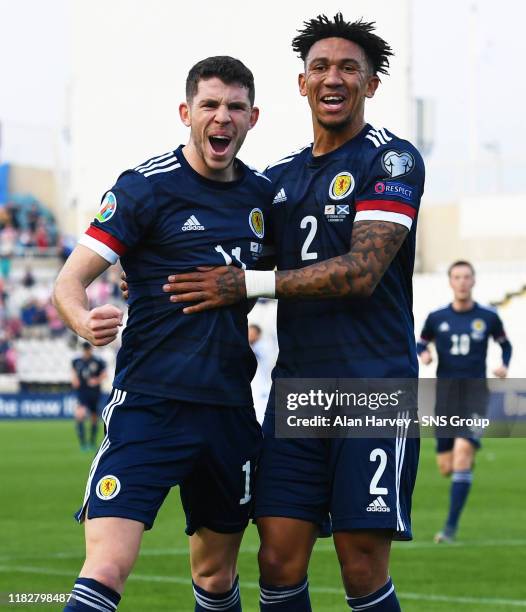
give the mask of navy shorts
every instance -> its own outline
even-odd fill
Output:
[[[436,452],[440,453],[452,451],[454,446],[455,440],[457,438],[451,437],[448,438],[444,437],[436,437]],[[464,435],[466,436],[457,436],[468,440],[478,451],[481,447],[481,441],[479,437]]]
[[[489,392],[486,379],[457,379],[439,378],[437,382],[435,412],[436,416],[446,416],[449,420],[452,416],[464,418],[480,417],[486,415],[489,396]],[[454,430],[450,427],[436,427],[436,453],[447,452],[453,450],[455,438],[465,438],[477,449],[481,449],[481,432],[469,427],[459,427]]]
[[[85,407],[89,412],[93,414],[97,414],[98,410],[98,405],[100,397],[100,392],[95,393],[97,394],[84,392],[79,391],[77,394],[77,400],[79,405]]]
[[[235,533],[244,529],[250,517],[253,480],[261,447],[262,435],[253,407],[238,407],[207,405],[160,398],[114,389],[102,414],[106,430],[106,435],[93,461],[89,474],[82,506],[75,516],[78,521],[100,517],[123,517],[143,522],[146,529],[151,529],[158,511],[171,487],[179,485],[181,498],[186,517],[186,531],[189,536],[202,526],[220,533]]]
[[[327,529],[329,517],[332,532],[362,529],[386,529],[392,531],[394,539],[407,540],[412,539],[411,522],[411,503],[418,465],[420,442],[419,437],[408,437],[406,429],[399,429],[395,438],[377,439],[348,438],[344,439],[292,439],[275,437],[273,415],[268,411],[263,425],[264,439],[256,483],[254,518],[273,516],[296,518],[319,524],[322,536],[331,534]]]

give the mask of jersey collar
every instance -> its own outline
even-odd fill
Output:
[[[240,178],[233,181],[223,182],[225,181],[216,181],[205,177],[193,169],[186,159],[182,150],[185,145],[180,145],[174,152],[177,159],[187,174],[202,184],[214,189],[225,190],[229,190],[238,187],[245,179],[247,175],[247,170],[245,164],[236,158],[234,163],[236,163],[241,173]]]

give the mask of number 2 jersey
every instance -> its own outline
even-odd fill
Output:
[[[472,308],[466,311],[455,311],[451,304],[444,308],[439,309],[429,314],[424,324],[417,349],[419,354],[426,349],[430,342],[434,342],[438,356],[437,378],[486,378],[486,361],[488,346],[488,342],[490,335],[501,346],[503,363],[507,367],[511,359],[512,348],[504,330],[502,321],[495,310],[484,307],[475,302]]]
[[[336,150],[321,156],[313,156],[311,145],[268,167],[265,173],[273,181],[275,189],[272,216],[278,270],[301,268],[349,252],[353,223],[361,220],[397,222],[408,228],[409,234],[370,298],[305,299],[283,299],[278,302],[278,322],[279,354],[273,377],[317,377],[412,378],[418,375],[412,308],[412,278],[415,250],[416,221],[424,184],[424,165],[418,151],[410,144],[384,129],[376,130],[367,124],[361,132]]]
[[[265,233],[265,221],[273,196],[273,188],[269,180],[236,160],[241,178],[231,182],[212,181],[198,174],[187,162],[180,146],[176,151],[154,158],[120,175],[114,187],[104,195],[98,214],[78,243],[91,249],[113,264],[119,259],[126,274],[129,288],[129,315],[117,360],[114,384],[117,388],[138,393],[199,403],[243,406],[252,405],[250,385],[257,363],[248,343],[247,302],[191,315],[182,314],[183,304],[173,304],[162,288],[170,274],[190,271],[199,266],[220,266],[226,263],[249,269],[261,266]]]

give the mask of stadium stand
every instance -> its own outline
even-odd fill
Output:
[[[74,246],[75,241],[69,237],[61,235],[53,215],[44,205],[31,195],[10,194],[4,189],[4,205],[0,205],[0,393],[14,393],[21,391],[64,391],[69,389],[71,374],[71,361],[76,351],[77,340],[65,327],[51,301],[52,287],[58,271]],[[91,286],[89,290],[90,301],[93,307],[110,301],[123,305],[118,287],[120,271],[112,268],[105,277]],[[112,371],[119,342],[110,347],[100,352]]]

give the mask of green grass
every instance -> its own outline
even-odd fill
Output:
[[[473,490],[463,518],[458,543],[452,546],[435,546],[430,542],[434,533],[442,524],[447,507],[448,483],[437,475],[434,463],[433,441],[424,440],[413,511],[415,542],[394,545],[391,568],[404,612],[486,611],[497,612],[526,609],[526,582],[523,577],[526,564],[526,441],[522,439],[484,440],[484,449],[478,456]],[[0,592],[68,592],[83,560],[83,530],[71,518],[80,503],[91,458],[79,451],[71,422],[0,422]],[[178,493],[174,491],[163,506],[153,530],[145,535],[141,556],[128,583],[119,611],[125,612],[162,611],[192,612],[193,608],[183,519]],[[339,570],[330,540],[320,540],[315,550],[310,570],[311,596],[315,612],[346,610],[339,578]],[[244,611],[257,611],[257,533],[252,525],[245,536],[239,564]],[[50,606],[19,606],[21,610],[50,609]]]

